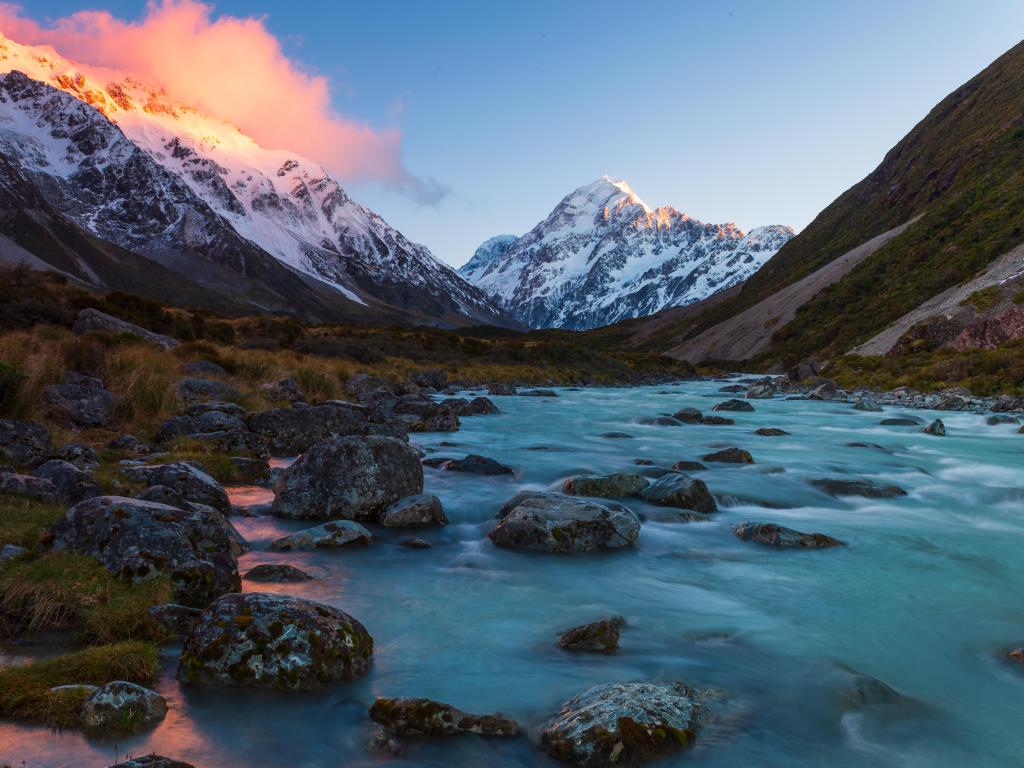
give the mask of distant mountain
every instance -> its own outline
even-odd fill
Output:
[[[236,128],[179,103],[128,74],[93,71],[54,55],[49,49],[24,46],[0,37],[0,91],[0,150],[10,165],[61,216],[90,234],[157,263],[196,283],[199,289],[231,288],[232,276],[248,289],[234,299],[257,309],[273,309],[329,319],[401,320],[446,325],[509,323],[497,304],[371,211],[355,202],[323,168],[293,153],[262,148]],[[81,264],[75,276],[88,281],[88,264]],[[35,253],[44,263],[53,257]]]
[[[693,362],[708,359],[752,362],[756,366],[787,365],[810,357],[822,359],[852,351],[873,355],[942,348],[960,349],[973,338],[1010,341],[1023,337],[1020,303],[1024,297],[1024,199],[1024,45],[1020,43],[944,99],[885,155],[878,167],[834,201],[727,300],[685,312],[669,311],[648,323],[622,330],[644,345]]]
[[[520,238],[506,235],[488,239],[458,273],[490,295],[518,320],[534,328],[589,329],[629,318],[652,314],[667,307],[690,304],[747,279],[794,235],[792,228],[776,225],[760,227],[746,234],[733,224],[704,224],[671,207],[648,208],[623,181],[614,181],[606,176],[567,195],[542,222]]]

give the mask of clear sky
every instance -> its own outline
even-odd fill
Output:
[[[330,80],[333,105],[341,113],[382,130],[400,129],[403,162],[412,174],[437,180],[448,192],[431,206],[384,185],[365,181],[349,185],[351,194],[453,266],[465,262],[479,243],[496,233],[522,234],[543,218],[565,194],[605,173],[626,180],[649,205],[670,204],[706,222],[736,221],[744,229],[771,222],[803,227],[838,194],[872,170],[891,147],[944,96],[1024,37],[1023,0],[776,0],[721,2],[568,0],[417,0],[319,3],[278,0],[218,0],[214,13],[261,17],[292,59]],[[142,0],[30,0],[23,12],[41,22],[87,8],[101,8],[129,21],[144,15]]]

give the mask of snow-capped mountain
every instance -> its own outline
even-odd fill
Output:
[[[778,225],[762,226],[745,233],[733,224],[714,225],[698,221],[669,206],[650,209],[624,182],[604,177],[567,195],[546,218],[522,237],[504,235],[487,240],[458,272],[497,300],[515,318],[532,327],[593,328],[624,319],[652,314],[665,308],[693,303],[747,279],[796,234],[792,228]]]
[[[427,248],[410,241],[372,211],[356,203],[321,166],[291,152],[265,149],[235,127],[170,99],[165,93],[127,74],[80,66],[61,57],[48,48],[25,46],[0,36],[0,73],[5,73],[0,116],[0,147],[12,164],[27,173],[53,207],[87,231],[173,268],[189,269],[198,257],[244,274],[259,252],[273,257],[290,272],[316,279],[315,294],[327,285],[348,302],[375,307],[388,304],[440,323],[503,322],[503,313],[492,300],[433,257]]]

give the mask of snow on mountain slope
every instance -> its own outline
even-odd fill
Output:
[[[237,233],[289,266],[329,284],[358,302],[374,299],[441,318],[460,316],[479,322],[501,322],[502,312],[490,299],[432,256],[427,248],[411,242],[372,211],[356,203],[320,165],[288,151],[264,149],[233,126],[171,100],[167,94],[127,74],[79,65],[62,58],[50,48],[25,46],[0,36],[0,73],[18,71],[61,90],[90,105],[118,127],[133,144],[182,181]],[[55,162],[53,169],[66,168]]]
[[[546,219],[517,240],[504,235],[487,241],[458,272],[500,302],[513,316],[531,327],[593,328],[628,318],[652,314],[664,308],[692,303],[747,279],[796,233],[789,227],[774,225],[756,228],[746,234],[733,224],[704,224],[671,207],[649,208],[626,183],[604,177],[565,196]]]

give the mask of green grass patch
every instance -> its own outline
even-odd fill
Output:
[[[0,565],[0,627],[11,635],[51,628],[64,629],[75,628],[81,640],[91,644],[102,644],[125,640],[161,640],[165,633],[148,614],[148,607],[170,601],[171,592],[170,579],[160,578],[133,585],[116,578],[92,557],[60,551],[10,560]]]
[[[50,689],[58,686],[79,684],[100,685],[116,680],[122,680],[144,685],[152,684],[158,670],[157,650],[152,644],[139,641],[128,641],[95,647],[26,665],[0,670],[0,717],[22,720],[42,721],[55,726],[75,725],[84,694],[77,692],[58,694],[51,693]]]
[[[64,515],[65,507],[59,504],[42,502],[12,495],[0,494],[0,546],[10,544],[31,548],[35,546],[46,529]]]
[[[980,312],[986,312],[998,303],[1000,290],[999,286],[994,285],[974,292],[960,303],[961,306],[972,306]]]

